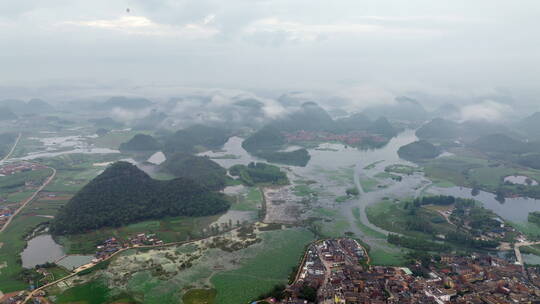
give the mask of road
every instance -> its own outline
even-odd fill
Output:
[[[123,252],[134,249],[141,249],[160,248],[174,246],[184,245],[212,238],[217,236],[210,236],[205,238],[199,238],[186,241],[182,241],[176,242],[166,243],[158,245],[149,245],[133,246],[125,248],[120,249],[101,261],[99,262],[103,262],[111,259]],[[29,302],[37,292],[52,286],[68,279],[77,275],[81,271],[92,268],[98,264],[93,264],[87,267],[83,266],[77,268],[74,272],[69,275],[35,289],[30,293],[22,303],[24,304]],[[222,232],[221,234],[236,231],[242,227],[238,227],[233,229]]]
[[[514,245],[514,249],[517,262],[520,265],[524,265],[522,255],[520,251],[520,247],[525,246],[537,245],[540,244],[540,241],[536,241],[538,242],[525,242],[517,243]]]
[[[53,171],[52,175],[48,177],[46,181],[28,198],[24,201],[20,207],[10,216],[8,220],[3,226],[0,230],[0,233],[3,233],[7,228],[12,221],[32,200],[53,180],[56,175],[56,169],[49,167],[47,167]]]
[[[22,135],[22,133],[19,133],[17,138],[11,149],[7,155],[1,160],[0,159],[0,164],[2,164],[7,160],[10,158],[19,142]]]

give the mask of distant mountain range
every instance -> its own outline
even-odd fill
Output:
[[[40,99],[32,99],[27,102],[22,100],[10,99],[0,101],[0,106],[3,110],[0,112],[9,111],[17,115],[36,114],[40,114],[49,113],[55,110],[53,106],[44,101]],[[0,113],[0,118],[2,115]]]

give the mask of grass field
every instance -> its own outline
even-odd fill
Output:
[[[292,268],[298,264],[304,252],[305,246],[313,240],[313,235],[306,230],[300,229],[290,229],[269,232],[262,235],[264,240],[262,246],[252,247],[256,252],[255,256],[240,262],[241,266],[236,270],[222,272],[217,274],[212,277],[211,282],[217,291],[216,303],[225,304],[231,304],[248,303],[256,298],[260,295],[270,290],[277,284],[282,284],[286,283]]]
[[[356,220],[355,224],[356,224],[359,229],[367,236],[372,237],[370,238],[381,239],[386,240],[386,235],[378,231],[374,230],[368,226],[363,223],[362,222],[360,218],[360,211],[358,207],[357,207],[353,209],[353,214]]]
[[[38,224],[48,221],[48,219],[41,217],[19,215],[14,219],[10,225],[0,236],[0,262],[1,267],[0,272],[0,291],[5,292],[3,293],[24,289],[29,286],[17,277],[22,268],[18,253],[22,252],[26,243],[23,238],[25,234]]]
[[[362,187],[365,192],[369,192],[373,191],[377,189],[378,181],[375,179],[371,178],[367,177],[369,178],[362,178],[360,179],[360,183]]]
[[[186,292],[182,298],[183,303],[186,304],[213,304],[215,303],[216,291],[215,289],[193,289]]]
[[[394,253],[383,250],[378,248],[376,249],[372,249],[369,254],[371,259],[371,265],[392,266],[403,266],[405,263],[404,255],[402,252],[398,252]]]
[[[409,166],[407,165],[397,164],[393,164],[395,165],[390,165],[385,168],[385,172],[393,173],[404,174],[408,175],[413,174],[416,172],[421,172],[422,170],[421,168]]]
[[[504,177],[511,175],[523,175],[539,181],[540,176],[540,171],[532,169],[524,170],[522,168],[506,167],[496,164],[485,159],[470,157],[451,156],[447,157],[438,158],[429,162],[425,168],[426,176],[433,180],[436,186],[444,186],[448,187],[456,185],[470,187],[477,186],[486,191],[491,192],[496,192],[499,187],[504,183]],[[505,187],[514,187],[506,185]]]
[[[119,148],[121,144],[127,142],[137,134],[151,134],[151,132],[141,131],[116,131],[107,134],[103,136],[93,139],[92,142],[96,147],[115,149]]]
[[[412,231],[407,229],[407,223],[411,221],[416,221],[420,218],[430,223],[431,226],[439,233],[444,234],[455,229],[452,225],[448,224],[444,218],[436,211],[425,208],[419,208],[414,215],[408,213],[408,210],[403,209],[403,203],[396,203],[389,201],[381,201],[383,202],[368,206],[366,210],[367,215],[370,222],[388,231],[404,234],[411,236],[429,238],[432,236],[418,231]],[[438,219],[435,221],[431,221],[434,219]]]
[[[246,211],[255,211],[259,210],[262,204],[263,197],[261,190],[257,187],[250,187],[247,189],[247,193],[241,193],[233,197],[237,198],[231,206],[231,210]]]
[[[97,279],[92,281],[72,287],[66,290],[57,297],[55,303],[60,304],[94,304],[117,303],[128,304],[135,303],[130,296],[123,293],[114,292],[114,291],[108,288],[104,281],[100,279]]]

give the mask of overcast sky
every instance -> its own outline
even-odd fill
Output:
[[[113,83],[120,81],[139,84],[149,83],[273,89],[321,89],[370,84],[392,87],[431,88],[470,90],[488,90],[501,87],[508,88],[533,87],[540,83],[540,1],[458,0],[435,1],[340,0],[28,0],[1,0],[0,8],[0,85],[96,82]]]

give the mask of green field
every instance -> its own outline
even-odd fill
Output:
[[[384,201],[367,207],[366,211],[369,221],[375,225],[389,231],[416,237],[432,238],[431,235],[418,231],[413,231],[408,229],[408,223],[412,221],[417,221],[421,219],[427,222],[439,233],[444,234],[447,232],[455,230],[455,227],[447,223],[445,219],[438,212],[424,208],[419,208],[415,214],[410,214],[408,210],[403,209],[404,203],[396,203],[389,201]]]
[[[378,248],[376,249],[372,249],[369,254],[371,259],[371,265],[394,266],[403,266],[406,262],[403,252],[398,252],[394,253],[383,250]]]
[[[250,187],[247,189],[247,193],[242,193],[233,196],[234,200],[231,206],[231,210],[246,211],[258,211],[261,207],[263,198],[261,190],[257,187]]]
[[[368,178],[361,178],[360,181],[362,188],[365,192],[370,192],[376,190],[379,183],[376,179],[371,178],[367,177]]]
[[[407,165],[397,164],[393,164],[395,165],[390,165],[385,168],[385,172],[403,174],[409,175],[413,174],[417,172],[421,172],[422,170],[421,168],[409,166]]]
[[[5,293],[24,289],[28,287],[28,284],[23,282],[19,277],[19,274],[22,268],[18,253],[22,252],[26,244],[24,240],[24,235],[32,230],[32,228],[41,223],[48,221],[48,219],[42,217],[18,215],[10,225],[0,236],[0,263],[1,267],[0,272],[0,291]]]
[[[516,167],[508,167],[501,164],[484,159],[471,157],[449,156],[451,157],[443,157],[430,161],[425,167],[425,175],[434,181],[434,185],[439,186],[439,185],[448,187],[455,185],[469,187],[473,188],[478,187],[483,190],[494,193],[502,186],[508,190],[514,190],[519,193],[518,185],[504,185],[504,177],[511,175],[522,175],[527,176],[535,180],[540,180],[540,171],[532,169],[524,169]]]
[[[355,207],[352,212],[356,220],[356,222],[355,223],[360,230],[366,235],[372,238],[381,239],[386,239],[386,236],[382,233],[371,228],[363,223],[362,222],[360,218],[360,211],[358,207]]]
[[[133,138],[137,134],[151,134],[151,132],[143,131],[117,131],[111,132],[103,136],[93,139],[92,142],[96,147],[115,149],[119,148],[121,144],[126,142]]]
[[[125,304],[130,303],[135,303],[130,296],[123,293],[116,292],[108,287],[102,279],[97,279],[86,283],[77,285],[66,290],[57,297],[55,303],[60,304],[69,304],[73,303],[82,304],[94,304],[117,303],[121,303]]]
[[[215,303],[216,291],[215,289],[193,289],[186,292],[182,298],[183,303],[186,304],[213,304]]]
[[[286,283],[292,268],[298,264],[304,252],[305,246],[313,240],[313,236],[309,231],[297,229],[299,230],[282,230],[265,233],[262,236],[264,240],[262,246],[255,246],[250,250],[256,250],[255,256],[246,260],[240,261],[241,265],[238,269],[222,272],[217,274],[212,277],[211,282],[217,291],[216,303],[225,304],[231,304],[248,303],[256,298],[260,295],[270,290],[277,284],[282,284]]]

